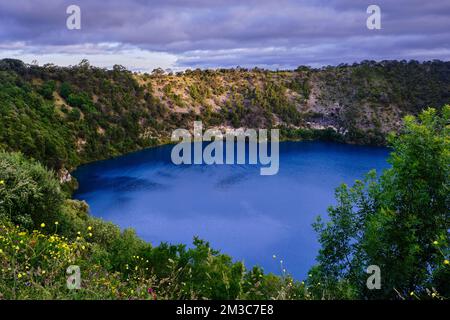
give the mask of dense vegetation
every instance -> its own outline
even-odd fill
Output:
[[[194,238],[194,248],[187,249],[185,245],[162,244],[155,247],[139,239],[132,230],[119,231],[119,227],[90,216],[86,203],[69,199],[62,191],[53,173],[34,160],[28,160],[20,153],[0,152],[0,299],[53,299],[58,298],[81,299],[178,299],[182,298],[239,299],[320,299],[381,298],[442,299],[450,296],[449,235],[449,134],[450,106],[446,106],[440,116],[434,108],[424,111],[418,120],[411,116],[406,118],[403,132],[389,139],[393,150],[390,160],[393,167],[377,178],[373,172],[363,181],[357,181],[351,189],[344,184],[336,190],[338,205],[329,209],[329,221],[323,222],[319,219],[315,225],[322,247],[318,256],[318,265],[312,268],[306,281],[294,280],[285,272],[279,276],[264,273],[261,268],[246,269],[243,264],[211,248],[207,242]],[[380,290],[367,290],[365,267],[378,264],[382,272],[382,286]],[[77,264],[81,268],[82,286],[80,290],[69,290],[66,286],[66,267]]]
[[[119,65],[110,70],[93,67],[86,61],[69,68],[27,65],[17,60],[3,59],[0,65],[0,299],[65,298],[173,299],[178,298],[240,299],[437,298],[450,297],[449,236],[450,223],[449,174],[449,107],[423,110],[429,105],[442,106],[450,101],[450,62],[382,61],[315,69],[301,67],[294,71],[270,71],[257,69],[197,70],[171,74],[156,69],[152,74],[133,74]],[[376,144],[389,143],[393,149],[390,161],[393,166],[379,177],[372,173],[352,187],[340,186],[336,191],[337,205],[329,209],[329,219],[315,223],[321,245],[316,264],[305,281],[295,280],[285,273],[279,276],[265,273],[258,267],[248,269],[241,263],[211,248],[207,242],[195,238],[193,248],[168,244],[153,246],[139,239],[132,230],[121,231],[117,226],[89,216],[87,203],[71,200],[68,185],[59,179],[64,168],[72,169],[80,164],[167,142],[172,130],[179,127],[191,128],[193,120],[202,120],[206,126],[227,127],[279,127],[284,139],[323,139]],[[67,290],[66,285],[66,268],[70,265],[80,265],[83,283],[81,290]],[[381,270],[382,290],[367,290],[365,268],[376,264]],[[398,132],[385,140],[391,130]]]
[[[434,109],[428,109],[421,114],[418,121],[412,116],[405,117],[405,127],[402,134],[398,136],[392,135],[389,140],[393,150],[389,160],[392,166],[377,179],[373,171],[362,181],[357,181],[353,187],[343,185],[336,190],[337,205],[329,209],[330,221],[324,222],[319,218],[315,225],[322,246],[318,258],[319,265],[312,269],[311,276],[313,283],[321,283],[322,293],[328,298],[397,298],[429,296],[433,297],[450,296],[449,233],[450,223],[450,106],[446,105],[440,117]],[[377,265],[381,270],[381,281],[382,285],[380,290],[368,290],[366,286],[367,275],[364,269],[370,265]]]
[[[302,298],[307,297],[307,288],[287,275],[280,277],[272,275],[264,275],[261,269],[256,267],[247,271],[241,262],[233,262],[230,257],[210,248],[209,244],[199,239],[194,239],[194,248],[188,250],[185,245],[174,245],[164,244],[154,247],[138,238],[132,230],[121,231],[116,225],[91,217],[86,203],[65,198],[59,187],[59,183],[50,172],[37,162],[26,160],[22,154],[0,152],[0,299],[55,299],[67,298],[80,299],[84,298],[107,299],[189,299],[199,298],[222,299],[239,299]],[[66,286],[66,269],[71,265],[77,265],[81,268],[82,290],[69,290]]]
[[[174,128],[192,128],[193,120],[202,120],[206,126],[267,128],[280,127],[284,139],[331,139],[351,142],[383,144],[389,131],[400,129],[402,117],[407,114],[416,114],[429,105],[440,106],[450,102],[450,63],[437,61],[420,63],[401,61],[365,62],[358,64],[316,69],[301,67],[294,71],[272,71],[257,69],[248,70],[240,68],[224,70],[188,70],[174,74],[157,69],[151,74],[135,74],[118,65],[111,70],[93,67],[86,61],[71,67],[27,65],[18,60],[2,59],[0,66],[0,147],[9,151],[19,151],[53,169],[66,168],[70,170],[80,164],[121,154],[146,147],[167,142]]]

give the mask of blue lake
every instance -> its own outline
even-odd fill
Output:
[[[133,227],[139,236],[155,245],[162,242],[191,244],[195,235],[210,242],[213,247],[231,255],[235,260],[243,260],[248,268],[256,264],[263,267],[266,272],[280,273],[280,259],[289,273],[301,280],[314,263],[319,247],[316,235],[311,226],[317,215],[326,216],[328,206],[334,204],[334,189],[341,183],[352,184],[354,180],[362,178],[369,170],[374,169],[380,172],[389,166],[386,161],[389,151],[385,148],[358,146],[324,142],[282,142],[280,146],[280,166],[278,174],[271,176],[260,176],[260,165],[173,165],[170,156],[172,145],[149,149],[112,159],[81,166],[74,174],[81,185],[74,198],[88,201],[92,215],[115,223],[124,228]]]

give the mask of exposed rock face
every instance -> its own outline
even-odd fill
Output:
[[[201,117],[207,114],[226,114],[225,118],[221,118],[222,125],[230,125],[234,127],[263,127],[282,126],[320,130],[330,128],[341,134],[345,134],[348,141],[381,143],[388,132],[398,130],[402,124],[402,118],[407,114],[415,114],[427,106],[439,108],[450,101],[450,62],[430,62],[422,64],[413,61],[409,62],[385,61],[378,63],[370,61],[360,64],[312,69],[305,67],[292,71],[277,71],[233,69],[229,70],[198,70],[175,74],[148,75],[134,74],[135,80],[153,97],[171,113],[184,117],[191,114]]]
[[[82,163],[108,158],[170,141],[171,133],[178,128],[192,128],[194,121],[201,120],[204,128],[280,128],[283,137],[293,139],[336,138],[351,143],[384,144],[387,133],[401,129],[403,117],[408,114],[417,114],[426,107],[440,108],[450,102],[450,62],[385,61],[379,62],[368,61],[358,64],[315,69],[302,67],[289,71],[275,71],[256,69],[187,70],[179,73],[133,73],[117,65],[110,71],[85,64],[69,67],[27,65],[18,60],[4,59],[0,61],[0,89],[3,101],[0,110],[0,118],[8,130],[0,130],[0,146],[7,146],[13,151],[21,151],[53,168],[73,168]],[[67,181],[69,177],[63,172],[60,179]]]
[[[68,170],[64,168],[63,168],[58,171],[58,177],[61,185],[62,184],[72,182],[72,177]]]

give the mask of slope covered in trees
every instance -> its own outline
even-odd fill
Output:
[[[85,61],[76,66],[65,68],[49,65],[41,67],[26,64],[17,60],[5,59],[0,61],[0,150],[0,192],[0,298],[160,298],[272,299],[371,298],[441,298],[449,296],[449,152],[448,139],[449,107],[421,112],[425,107],[445,105],[450,99],[450,63],[437,61],[424,63],[387,61],[313,69],[301,67],[294,71],[242,70],[197,70],[169,75],[158,69],[151,74],[134,74],[117,65],[111,70],[92,67]],[[139,239],[131,230],[121,232],[118,227],[89,216],[86,204],[69,198],[51,169],[73,168],[80,164],[167,142],[173,128],[191,128],[193,120],[202,120],[206,126],[225,127],[281,128],[284,139],[333,139],[362,143],[389,143],[394,151],[391,157],[392,168],[377,178],[372,174],[352,187],[342,186],[336,190],[337,205],[329,209],[330,221],[315,223],[322,248],[317,258],[318,264],[303,283],[286,275],[278,276],[264,274],[260,268],[246,269],[243,264],[210,248],[206,242],[195,239],[193,250],[181,245],[162,244],[155,248]],[[65,266],[75,263],[84,269],[83,291],[69,291],[65,286]],[[382,272],[382,291],[368,291],[365,286],[365,268],[369,265],[379,265]],[[402,121],[404,115],[421,113],[419,120],[408,116]],[[390,131],[396,131],[401,134],[385,140]]]
[[[0,147],[9,151],[22,151],[26,156],[35,158],[51,168],[73,168],[81,163],[106,158],[168,141],[174,128],[192,128],[193,120],[202,120],[209,127],[281,128],[283,137],[289,139],[337,139],[349,142],[384,144],[388,132],[400,130],[402,117],[407,114],[416,114],[428,105],[441,106],[450,101],[450,63],[437,61],[420,63],[402,61],[364,62],[360,64],[314,69],[302,66],[293,71],[271,71],[258,69],[190,70],[174,74],[156,70],[151,74],[135,74],[117,65],[111,70],[92,67],[86,60],[73,67],[43,66],[27,65],[17,60],[5,59],[0,61]]]
[[[446,105],[441,116],[432,108],[421,113],[419,119],[409,116],[405,118],[405,126],[400,135],[390,135],[389,142],[393,149],[389,159],[392,166],[378,178],[374,172],[369,173],[365,179],[358,181],[351,187],[342,184],[336,191],[337,205],[329,208],[329,221],[325,222],[319,218],[315,225],[322,247],[318,256],[318,265],[311,270],[310,284],[315,284],[316,294],[320,293],[329,298],[389,298],[450,297],[450,291],[450,173],[449,169],[450,157],[450,106]],[[369,290],[366,284],[367,275],[365,269],[370,266],[376,266],[380,273],[380,285],[378,290]]]
[[[264,273],[260,267],[246,268],[243,264],[211,248],[207,242],[194,238],[194,248],[188,249],[183,245],[164,244],[153,246],[139,239],[132,230],[121,231],[117,226],[89,216],[86,203],[67,198],[53,174],[34,160],[28,160],[21,154],[0,152],[0,299],[266,299],[442,299],[450,297],[449,279],[450,275],[449,227],[450,217],[449,130],[450,106],[446,106],[440,114],[434,109],[425,110],[418,119],[407,117],[405,127],[400,134],[389,139],[393,152],[390,158],[392,168],[386,171],[378,178],[372,173],[363,181],[357,181],[353,187],[343,185],[336,190],[337,205],[329,208],[329,221],[323,222],[319,219],[315,225],[321,246],[317,259],[318,265],[312,268],[307,280],[293,279],[285,273],[279,276]],[[69,290],[66,286],[66,268],[70,265],[80,266],[82,274],[81,290]],[[366,284],[367,275],[364,270],[370,265],[377,265],[381,271],[381,285],[379,290],[368,290]]]

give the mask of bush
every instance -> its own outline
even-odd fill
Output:
[[[442,280],[450,276],[449,258],[450,252],[449,224],[450,220],[450,173],[449,169],[450,157],[449,132],[450,106],[444,106],[441,116],[433,109],[425,110],[417,119],[411,116],[405,117],[405,127],[400,135],[392,135],[389,140],[393,150],[389,162],[393,165],[378,178],[374,172],[370,173],[364,181],[357,181],[353,187],[342,185],[336,191],[337,205],[328,209],[330,221],[326,223],[319,219],[314,226],[319,235],[319,241],[322,246],[317,260],[320,264],[311,270],[312,277],[311,284],[323,284],[320,293],[329,292],[329,298],[341,298],[344,292],[346,298],[378,298],[391,299],[412,297],[438,298],[450,296],[448,281]],[[365,284],[368,276],[364,270],[370,265],[378,265],[382,273],[382,286],[380,290],[368,290]]]
[[[6,217],[14,223],[30,228],[36,227],[42,223],[51,224],[58,219],[63,197],[59,184],[55,177],[53,172],[47,170],[40,164],[35,161],[28,161],[19,153],[12,153],[0,152],[0,216]]]

